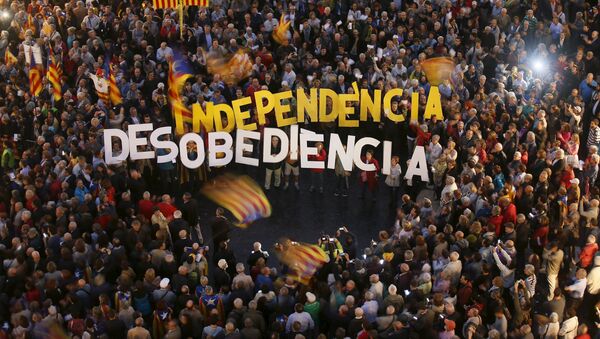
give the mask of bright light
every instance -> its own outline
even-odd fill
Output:
[[[1,13],[2,18],[5,19],[9,19],[11,15],[10,15],[9,11],[5,10],[4,9]]]
[[[546,66],[543,60],[539,59],[535,59],[537,60],[534,60],[532,66],[533,66],[533,70],[537,72],[541,72],[545,70]]]

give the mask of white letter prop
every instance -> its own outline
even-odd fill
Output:
[[[365,145],[369,145],[374,147],[375,149],[379,144],[381,142],[376,139],[370,137],[366,137],[360,139],[356,142],[353,156],[354,162],[359,169],[366,171],[373,171],[377,168],[372,164],[367,164],[362,161],[361,157],[362,149]]]
[[[325,165],[324,161],[312,161],[308,159],[308,155],[317,155],[317,147],[315,146],[312,147],[308,146],[308,142],[323,142],[324,138],[323,134],[309,133],[304,133],[304,131],[301,131],[299,139],[300,139],[300,162],[301,168],[318,169],[324,169]]]
[[[150,142],[154,149],[168,149],[171,151],[165,155],[161,155],[157,156],[157,163],[161,163],[174,162],[179,152],[179,150],[176,143],[170,140],[158,140],[159,136],[164,135],[170,135],[173,129],[169,126],[161,127],[153,131],[150,137]]]
[[[227,132],[213,132],[208,134],[209,138],[208,142],[208,146],[209,152],[208,151],[209,165],[211,167],[224,166],[230,163],[233,158],[233,152],[232,148],[233,144],[233,139],[231,135]],[[224,140],[224,144],[218,146],[215,141],[219,139]],[[220,151],[226,155],[222,158],[217,158],[216,156]]]
[[[114,164],[118,164],[122,161],[126,160],[129,154],[129,142],[127,134],[123,131],[119,129],[105,129],[103,133],[105,160],[108,165]],[[112,139],[114,137],[120,139],[122,147],[120,148],[122,149],[120,154],[116,156],[113,155],[113,151],[112,146],[113,146]]]
[[[260,132],[240,129],[238,129],[236,133],[236,145],[235,152],[236,150],[235,159],[236,163],[248,165],[256,167],[260,166],[259,165],[259,160],[255,158],[247,157],[244,154],[244,152],[248,152],[251,154],[253,151],[253,142],[245,143],[245,139],[260,140]]]
[[[287,135],[283,130],[275,128],[265,128],[263,135],[263,163],[275,163],[283,161],[286,157],[288,153],[289,147],[289,139]],[[279,154],[271,155],[272,136],[277,136],[280,140],[280,150]]]
[[[145,124],[133,124],[129,125],[128,130],[129,139],[130,147],[130,156],[131,160],[154,159],[155,155],[154,151],[145,151],[139,152],[138,149],[139,146],[147,146],[148,142],[147,138],[138,138],[136,133],[140,132],[153,131],[153,123],[147,123]]]
[[[425,148],[422,146],[416,146],[410,161],[405,177],[405,179],[412,180],[412,177],[415,175],[421,176],[421,180],[425,182],[429,182],[429,181],[425,151]]]
[[[332,133],[330,137],[330,142],[328,156],[328,160],[327,167],[330,169],[335,169],[336,155],[339,155],[342,165],[345,171],[352,171],[355,138],[356,137],[352,135],[348,135],[348,140],[347,145],[345,151],[342,142],[340,138],[337,133]]]
[[[182,151],[180,154],[180,158],[182,163],[186,168],[191,169],[195,169],[199,167],[203,164],[205,157],[204,142],[201,136],[195,133],[185,133],[181,138],[179,142],[179,147]],[[187,145],[189,142],[193,142],[196,144],[197,154],[197,158],[194,160],[189,160],[187,152]]]

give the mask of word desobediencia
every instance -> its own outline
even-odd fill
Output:
[[[232,162],[258,167],[259,159],[253,157],[255,144],[261,141],[261,132],[240,129],[236,131],[234,146],[234,136],[227,132],[211,132],[207,134],[206,150],[204,140],[198,133],[188,133],[181,136],[177,143],[168,139],[172,132],[172,127],[168,126],[156,129],[150,124],[130,124],[127,132],[119,129],[104,129],[105,160],[107,164],[117,164],[128,159],[134,160],[152,159],[156,158],[157,163],[176,162],[178,156],[183,166],[189,169],[199,168],[207,159],[209,167],[219,167],[227,165]],[[316,143],[324,141],[324,135],[300,128],[296,125],[291,125],[289,135],[279,128],[265,128],[262,134],[263,141],[262,163],[275,163],[283,161],[289,156],[292,161],[298,160],[301,168],[316,169],[334,169],[337,155],[345,171],[351,171],[354,166],[363,171],[374,171],[376,166],[364,162],[361,156],[364,147],[377,148],[381,141],[370,137],[361,138],[357,140],[355,136],[349,135],[345,145],[337,133],[331,133],[327,152],[327,159],[318,161],[310,158],[319,154]],[[420,176],[422,181],[429,182],[424,146],[416,146],[404,177],[410,181],[414,175]],[[392,141],[383,141],[383,158],[382,173],[387,176],[390,172],[392,153]],[[271,154],[272,138],[277,137],[281,146],[278,154]],[[193,143],[196,154],[191,160],[187,152],[189,143]],[[149,138],[138,136],[138,133],[151,132]],[[115,151],[112,147],[120,142],[121,149]],[[148,145],[152,146],[152,150],[147,150]],[[165,150],[159,154],[155,150]]]

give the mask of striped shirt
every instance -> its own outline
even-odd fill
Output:
[[[588,138],[587,142],[587,146],[588,148],[593,145],[595,146],[599,146],[597,145],[600,144],[600,127],[596,126],[595,128],[591,128]]]

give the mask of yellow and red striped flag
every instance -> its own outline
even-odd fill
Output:
[[[33,48],[30,49],[31,57],[31,62],[29,70],[30,94],[33,96],[37,96],[41,93],[42,89],[42,65],[38,65],[35,61],[35,57],[33,55]]]
[[[112,105],[117,105],[122,104],[122,96],[119,88],[116,81],[114,74],[111,68],[110,72],[109,81],[109,94]]]
[[[181,121],[188,123],[193,123],[192,112],[183,102],[179,93],[185,82],[191,77],[191,74],[179,72],[176,69],[179,62],[180,61],[172,60],[169,63],[168,88],[168,100],[171,106],[173,116],[174,116],[176,124],[176,134],[180,135],[184,133],[184,129]]]
[[[304,284],[308,284],[313,275],[326,263],[329,261],[329,257],[318,245],[293,242],[288,239],[284,239],[281,243],[278,253],[279,258],[281,262],[288,266],[291,272],[288,276],[298,282]]]
[[[5,64],[8,66],[12,65],[17,63],[18,61],[17,57],[13,54],[7,49],[5,53]]]
[[[249,177],[245,176],[224,175],[217,178],[213,183],[205,185],[202,190],[202,193],[219,205],[230,211],[239,222],[237,226],[244,228],[256,220],[271,216],[271,206],[260,186]]]
[[[25,31],[29,29],[33,32],[34,36],[36,32],[36,27],[34,21],[34,17],[30,14],[28,14],[27,19],[28,20],[24,23],[24,27],[23,27]]]
[[[63,71],[59,71],[59,67],[56,62],[54,56],[51,51],[49,58],[49,63],[47,75],[48,79],[52,86],[52,93],[55,101],[59,101],[62,97],[62,92],[61,79],[60,75]]]
[[[153,0],[153,7],[156,9],[172,8],[176,8],[179,6],[179,2],[180,0]],[[183,6],[191,6],[208,7],[209,5],[209,0],[181,0],[183,2]]]

